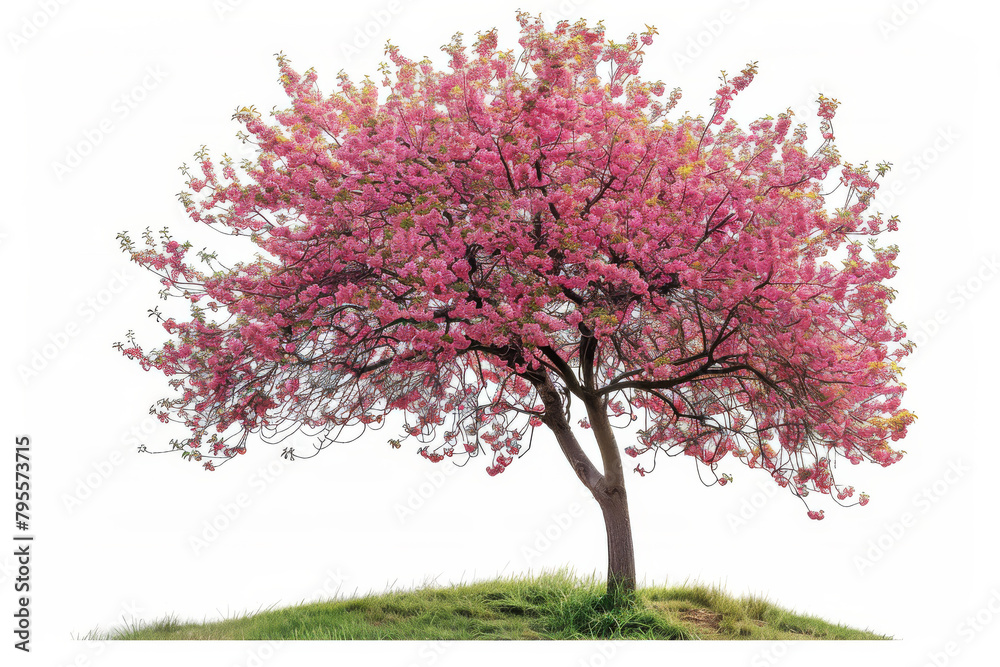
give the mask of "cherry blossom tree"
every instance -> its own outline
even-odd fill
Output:
[[[180,198],[191,218],[227,234],[246,236],[259,251],[252,260],[228,266],[206,249],[190,262],[191,244],[147,233],[142,244],[121,233],[124,251],[163,280],[162,296],[189,301],[190,316],[162,319],[170,338],[161,348],[144,352],[131,333],[122,353],[166,374],[175,393],[152,407],[161,420],[183,422],[191,436],[170,444],[209,471],[245,452],[250,434],[273,440],[289,425],[320,434],[315,451],[386,423],[389,412],[402,415],[405,425],[393,448],[413,437],[429,462],[479,463],[491,477],[502,473],[529,449],[535,429],[547,430],[603,512],[607,530],[609,594],[634,590],[636,577],[622,452],[637,459],[634,473],[645,477],[667,456],[690,456],[706,484],[727,484],[726,457],[766,474],[805,504],[808,493],[828,494],[839,504],[867,504],[868,497],[835,480],[836,462],[893,464],[903,455],[889,444],[903,437],[915,416],[900,407],[904,328],[888,315],[897,248],[875,242],[898,223],[866,212],[879,177],[890,167],[842,164],[834,143],[835,100],[819,96],[820,139],[808,150],[806,125],[794,125],[790,110],[741,127],[728,116],[731,103],[757,73],[753,63],[732,79],[724,73],[706,117],[671,116],[681,92],[638,78],[644,47],[653,41],[653,27],[620,43],[606,41],[602,25],[560,22],[549,32],[539,19],[520,13],[520,53],[497,50],[497,31],[479,34],[469,49],[458,33],[446,47],[447,69],[407,58],[390,43],[380,83],[340,76],[337,92],[321,93],[313,70],[299,75],[279,53],[280,80],[292,104],[267,123],[253,107],[238,110],[242,141],[255,144],[256,160],[213,162],[204,148]],[[579,438],[596,442],[600,462],[587,454]],[[806,507],[809,518],[823,519],[824,509]],[[630,441],[621,451],[615,431]]]

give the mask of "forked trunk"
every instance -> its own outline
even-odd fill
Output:
[[[568,423],[562,402],[556,389],[548,378],[535,384],[546,410],[543,420],[553,432],[561,449],[580,480],[591,492],[602,510],[606,528],[608,551],[608,569],[607,590],[609,602],[615,606],[624,605],[636,589],[636,575],[632,534],[621,460],[603,400],[595,398],[585,402],[592,427],[601,452],[604,474],[599,471],[583,450]]]

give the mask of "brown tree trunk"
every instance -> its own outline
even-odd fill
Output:
[[[584,452],[569,425],[557,390],[547,379],[536,386],[546,410],[543,420],[553,432],[561,449],[581,481],[590,491],[602,510],[606,528],[608,551],[607,599],[614,606],[624,605],[636,589],[636,575],[632,534],[621,460],[607,413],[607,406],[601,398],[585,402],[589,418],[601,453],[604,470],[603,475]]]
[[[633,542],[621,456],[607,412],[606,399],[592,398],[584,401],[591,426],[601,453],[605,476],[592,492],[603,512],[606,527],[608,546],[608,580],[607,589],[609,600],[616,606],[624,603],[636,590],[636,578]]]
[[[615,489],[599,489],[593,494],[603,513],[607,534],[608,560],[607,594],[615,607],[623,603],[634,593],[636,586],[636,575],[632,534],[626,493],[624,484]]]

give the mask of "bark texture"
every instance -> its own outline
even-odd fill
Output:
[[[602,510],[606,528],[608,551],[608,569],[607,590],[609,598],[614,604],[620,604],[635,591],[636,575],[632,534],[621,459],[607,413],[605,400],[596,396],[588,396],[583,400],[600,450],[604,472],[600,472],[583,450],[571,428],[567,418],[567,410],[556,387],[547,379],[536,387],[546,409],[543,421],[552,430],[561,449],[580,480],[590,491]]]

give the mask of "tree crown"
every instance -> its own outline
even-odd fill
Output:
[[[338,92],[321,94],[312,69],[301,75],[279,54],[280,80],[292,103],[269,124],[251,107],[235,113],[258,157],[239,166],[224,155],[219,169],[203,150],[180,198],[192,218],[230,234],[246,235],[260,250],[254,261],[227,266],[202,250],[202,269],[188,261],[189,244],[148,234],[144,246],[120,236],[132,259],[162,276],[163,293],[190,301],[190,318],[163,321],[173,338],[148,354],[131,338],[123,353],[168,375],[177,395],[154,406],[161,419],[181,420],[192,436],[173,445],[210,469],[244,451],[249,432],[272,433],[286,421],[324,430],[332,442],[352,427],[378,425],[390,410],[406,414],[406,434],[426,440],[419,452],[431,461],[485,455],[492,476],[521,455],[524,438],[577,398],[627,424],[639,418],[638,443],[624,452],[648,460],[683,453],[713,471],[727,454],[770,474],[800,497],[812,489],[846,499],[855,493],[832,478],[836,457],[889,465],[902,456],[888,444],[903,437],[914,415],[900,408],[904,329],[888,315],[897,250],[874,241],[898,221],[864,213],[886,165],[841,165],[832,134],[836,100],[819,97],[821,145],[809,152],[805,125],[794,126],[791,111],[756,120],[745,130],[727,116],[732,100],[757,73],[753,63],[732,79],[723,74],[708,116],[668,118],[681,93],[638,77],[644,51],[656,30],[609,43],[600,24],[559,22],[551,31],[521,12],[521,54],[497,50],[497,31],[482,33],[468,49],[458,34],[446,47],[448,68],[410,60],[389,44],[381,85],[340,75]],[[824,180],[839,165],[843,205],[827,211]],[[554,388],[564,399],[547,407],[541,388]],[[841,267],[822,259],[841,252]]]

